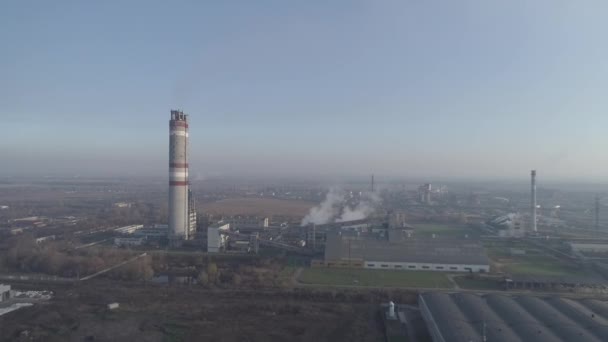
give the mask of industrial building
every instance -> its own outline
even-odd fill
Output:
[[[465,342],[476,341],[517,342],[521,341],[550,342],[584,341],[589,342],[608,341],[608,302],[596,299],[573,299],[556,297],[512,296],[497,294],[478,295],[469,293],[424,293],[419,296],[419,307],[423,318],[434,342]]]
[[[343,233],[329,234],[325,250],[325,257],[323,263],[316,262],[314,266],[339,267],[360,267],[374,269],[383,269],[419,271],[470,272],[490,272],[490,262],[482,246],[473,241],[465,239],[447,239],[429,238],[425,239],[409,238],[399,232],[395,234],[389,232],[389,240]]]
[[[212,253],[217,253],[225,248],[228,237],[227,233],[230,229],[230,223],[221,221],[217,223],[212,225],[207,228],[207,252]]]
[[[11,286],[9,285],[0,284],[0,302],[3,302],[9,299],[11,294]]]
[[[176,246],[180,245],[182,240],[187,240],[192,238],[196,227],[196,221],[195,202],[192,193],[189,189],[189,178],[188,174],[189,164],[189,133],[188,116],[181,111],[171,109],[170,132],[169,165],[169,238],[171,245]]]
[[[526,230],[526,222],[524,218],[521,214],[517,213],[510,213],[505,215],[499,216],[492,219],[488,222],[489,225],[497,229],[497,232],[500,237],[524,237]]]
[[[431,204],[431,198],[432,186],[429,182],[425,184],[421,185],[418,189],[419,198],[420,202],[429,205]]]
[[[227,217],[223,219],[223,221],[230,224],[232,230],[242,232],[242,233],[247,232],[259,232],[268,229],[270,225],[270,221],[269,217],[264,217],[253,215],[234,215],[236,216]]]

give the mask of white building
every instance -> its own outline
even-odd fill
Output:
[[[143,224],[139,224],[141,225],[132,225],[116,228],[115,231],[122,234],[131,234],[138,230],[143,228],[144,227]]]
[[[222,221],[208,227],[207,230],[207,251],[210,253],[217,253],[225,247],[227,239],[227,235],[224,233],[230,230],[230,223],[226,223]]]
[[[10,297],[11,290],[11,286],[9,285],[0,284],[0,302],[3,302],[9,299]]]

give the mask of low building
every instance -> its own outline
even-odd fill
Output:
[[[406,238],[393,242],[385,240],[341,233],[328,235],[325,253],[324,265],[329,267],[346,264],[360,265],[364,268],[377,269],[456,272],[490,272],[490,261],[481,245],[468,239],[436,239]]]
[[[608,252],[608,244],[604,243],[578,243],[573,242],[569,243],[572,250],[572,251],[586,253],[584,252],[591,253],[604,253]]]
[[[131,234],[138,230],[143,228],[145,226],[142,224],[138,224],[140,225],[132,225],[121,227],[114,229],[117,233],[126,234]]]
[[[130,208],[132,205],[132,203],[128,202],[117,202],[113,204],[114,207],[121,208]]]
[[[146,240],[144,237],[117,237],[115,238],[114,239],[114,245],[118,247],[133,246],[140,246],[144,244]]]
[[[9,285],[0,284],[0,302],[3,302],[9,299],[11,296],[10,297],[11,291],[11,286]]]
[[[54,235],[49,235],[51,236],[40,237],[35,240],[37,244],[40,244],[49,241],[55,240],[56,238],[56,236]]]

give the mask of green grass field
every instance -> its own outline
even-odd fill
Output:
[[[564,276],[575,275],[582,276],[587,275],[585,271],[575,267],[563,264],[556,260],[546,260],[542,261],[538,260],[514,260],[513,262],[505,265],[504,270],[513,274],[529,275],[548,276]]]
[[[564,276],[573,275],[582,276],[586,275],[586,271],[559,260],[539,249],[520,242],[491,242],[484,244],[489,257],[495,262],[499,264],[501,271],[517,275],[559,276]],[[511,255],[510,250],[512,248],[521,249],[526,251],[526,255]]]
[[[299,279],[300,282],[309,284],[330,285],[352,285],[356,286],[391,287],[412,287],[435,288],[450,288],[453,286],[444,273],[438,272],[410,271],[397,271],[362,269],[346,269],[324,268],[305,268]]]
[[[474,237],[479,236],[479,232],[469,227],[461,225],[432,224],[431,224],[415,224],[415,235],[423,237],[431,237],[434,233],[438,237],[454,238],[459,237],[463,238],[466,234],[470,237]]]

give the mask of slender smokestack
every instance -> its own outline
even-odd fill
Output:
[[[536,185],[536,170],[532,170],[531,173],[531,218],[532,228],[533,232],[537,232],[537,218]]]
[[[374,174],[372,174],[371,177],[371,192],[374,192]]]
[[[596,230],[599,230],[599,219],[600,201],[600,197],[597,195],[596,194],[595,201],[595,226]]]
[[[177,243],[181,240],[188,239],[189,228],[188,195],[189,182],[188,177],[188,116],[181,111],[171,109],[170,132],[169,169],[169,231],[171,243]]]

